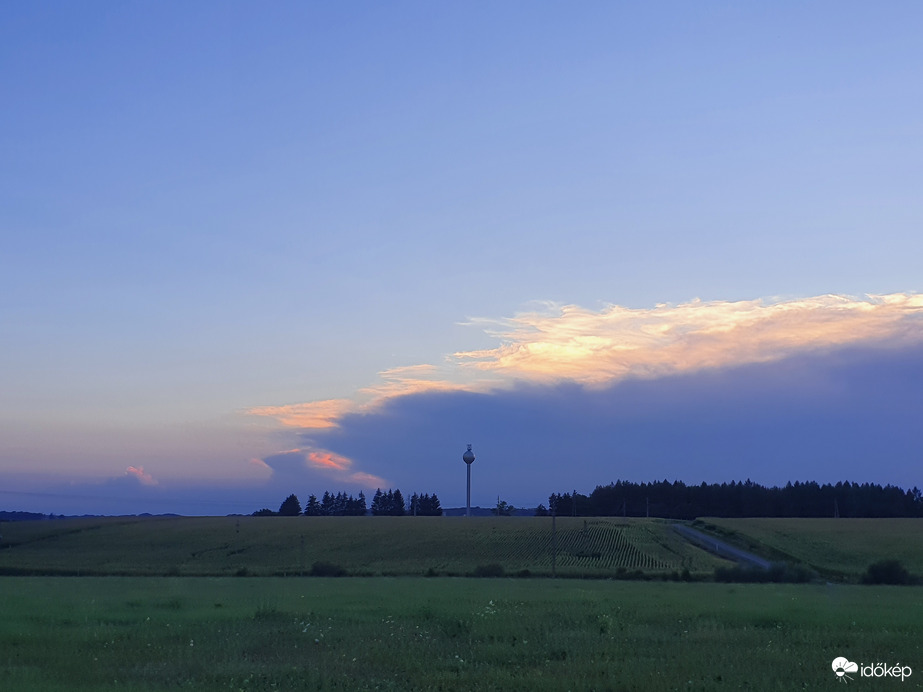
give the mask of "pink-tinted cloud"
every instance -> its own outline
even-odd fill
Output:
[[[388,485],[386,480],[378,476],[356,469],[352,459],[325,449],[291,449],[268,456],[260,462],[265,468],[269,469],[274,477],[290,479],[296,478],[306,471],[318,471],[338,482],[370,488],[383,487]]]
[[[342,471],[348,470],[352,465],[351,460],[331,452],[319,452],[313,451],[308,453],[307,458],[309,462],[318,468],[331,469]]]
[[[424,364],[390,369],[379,373],[380,381],[360,390],[354,400],[340,399],[321,400],[297,404],[257,407],[247,410],[246,414],[274,418],[285,427],[310,430],[320,430],[336,428],[345,414],[372,410],[390,398],[431,391],[454,391],[471,388],[471,383],[463,384],[445,379],[437,366]]]
[[[537,381],[569,380],[585,384],[606,384],[627,376],[651,376],[772,361],[792,354],[871,341],[923,339],[923,295],[895,294],[860,299],[833,295],[786,301],[693,302],[677,305],[659,305],[649,309],[631,309],[613,305],[594,311],[572,305],[547,305],[545,309],[498,320],[472,320],[502,342],[497,348],[454,353],[460,365],[514,379]]]
[[[381,381],[360,390],[360,394],[367,399],[364,409],[374,408],[384,400],[389,398],[434,391],[454,391],[471,389],[473,382],[463,383],[450,380],[455,369],[441,369],[434,365],[425,364],[421,365],[394,368],[378,373]]]
[[[248,463],[251,466],[257,469],[262,472],[272,473],[272,469],[264,460],[257,458],[251,458]]]
[[[384,479],[378,476],[360,471],[350,474],[349,479],[359,485],[370,488],[382,488],[387,487],[391,484]]]
[[[157,480],[152,477],[151,474],[145,472],[143,467],[128,466],[124,474],[128,477],[134,478],[143,485],[152,486],[158,484]]]
[[[250,415],[269,417],[275,418],[285,426],[310,429],[321,429],[337,427],[337,421],[341,416],[354,408],[354,402],[344,399],[330,399],[296,404],[255,407],[246,411]]]
[[[700,301],[635,309],[610,304],[596,311],[574,305],[544,304],[541,309],[499,319],[474,319],[469,322],[499,340],[496,348],[455,352],[440,366],[424,364],[380,372],[380,381],[360,390],[354,400],[336,399],[291,405],[250,409],[250,414],[276,417],[285,426],[306,429],[331,429],[349,413],[368,413],[398,397],[429,392],[496,391],[520,382],[547,383],[568,381],[591,386],[604,386],[628,377],[651,377],[775,361],[793,355],[871,342],[904,343],[923,340],[923,297],[909,292],[876,296],[857,297],[830,295],[788,300]]]

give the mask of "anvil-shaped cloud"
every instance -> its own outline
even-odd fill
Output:
[[[923,339],[923,297],[913,293],[856,298],[828,295],[808,299],[694,302],[635,310],[612,304],[596,311],[569,305],[547,304],[507,319],[471,319],[469,324],[481,327],[500,342],[494,349],[455,352],[440,366],[424,365],[382,373],[382,381],[359,392],[355,399],[252,409],[251,414],[275,416],[282,425],[301,429],[304,448],[337,449],[337,458],[374,475],[400,479],[402,470],[415,465],[406,450],[407,441],[440,456],[471,438],[488,438],[508,457],[543,454],[589,465],[614,444],[611,431],[620,430],[636,460],[685,456],[698,480],[722,476],[705,462],[692,464],[697,448],[730,463],[713,443],[720,429],[742,470],[735,475],[766,476],[743,464],[748,457],[771,463],[772,455],[750,453],[754,446],[778,447],[766,424],[753,423],[766,416],[789,421],[778,430],[794,444],[809,431],[800,424],[823,413],[810,407],[845,404],[827,396],[856,378],[873,378],[876,363],[893,373],[893,362],[912,363]],[[838,438],[837,425],[816,424],[825,434],[807,446]],[[522,442],[530,430],[544,441],[542,450]],[[878,418],[889,406],[870,414],[870,435]],[[649,430],[648,440],[636,439],[639,429]],[[911,394],[901,388],[902,406]],[[870,393],[857,384],[850,391]],[[598,482],[612,480],[598,471]]]
[[[543,382],[568,380],[591,385],[607,384],[628,376],[653,376],[777,360],[794,354],[882,339],[919,338],[923,323],[923,295],[894,294],[860,299],[830,295],[806,299],[782,301],[694,302],[674,306],[663,304],[647,310],[631,309],[613,305],[596,312],[575,306],[547,305],[545,310],[520,314],[513,318],[498,320],[472,320],[504,343],[495,349],[455,353],[455,359],[483,371]]]
[[[572,382],[599,387],[630,377],[648,377],[774,361],[797,354],[885,340],[896,345],[923,339],[923,295],[893,294],[860,298],[832,295],[784,301],[698,301],[677,305],[661,304],[649,309],[632,309],[610,304],[597,312],[573,305],[543,304],[541,309],[502,319],[473,318],[467,324],[480,327],[501,342],[495,349],[456,352],[441,366],[425,364],[380,372],[381,381],[360,391],[354,399],[338,399],[251,408],[248,414],[274,417],[285,426],[306,429],[334,429],[345,414],[370,411],[393,397],[436,391],[486,392],[524,382],[541,383]]]

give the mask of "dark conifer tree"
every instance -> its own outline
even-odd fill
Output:
[[[329,491],[325,491],[321,501],[321,505],[322,515],[327,516],[332,516],[334,508],[334,498]]]
[[[284,500],[280,506],[278,514],[281,516],[297,516],[301,514],[301,506],[296,494],[292,494]]]
[[[396,489],[391,497],[391,501],[390,514],[393,516],[404,516],[406,512],[405,503],[400,490]]]
[[[385,508],[386,497],[379,487],[373,497],[371,505],[371,510],[373,515],[378,516],[382,515],[386,513],[386,506]]]
[[[314,494],[311,494],[304,509],[304,514],[307,516],[320,516],[322,513],[321,506],[317,498]]]

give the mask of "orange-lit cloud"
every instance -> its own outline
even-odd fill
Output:
[[[388,485],[386,480],[378,476],[354,469],[354,463],[352,459],[324,449],[290,449],[267,456],[264,460],[251,460],[251,464],[267,470],[272,474],[290,478],[300,470],[311,469],[319,471],[336,480],[346,483],[356,484],[367,488],[384,487]]]
[[[336,427],[338,419],[354,407],[354,402],[344,399],[331,399],[304,403],[286,405],[257,407],[249,409],[247,413],[251,415],[277,418],[285,426],[290,427],[320,429]]]
[[[417,365],[390,369],[379,373],[380,381],[362,389],[358,393],[356,400],[334,399],[287,405],[255,407],[245,411],[250,415],[274,418],[285,427],[320,430],[338,427],[340,418],[348,413],[369,411],[390,398],[431,391],[453,391],[473,388],[473,383],[464,384],[447,380],[437,367],[432,365]]]
[[[456,352],[441,365],[424,364],[380,372],[380,381],[360,390],[354,400],[334,399],[300,404],[250,409],[252,415],[273,416],[285,426],[306,429],[334,428],[344,414],[370,411],[392,398],[427,392],[491,391],[523,381],[540,382],[570,381],[592,386],[609,384],[626,377],[648,377],[772,361],[796,354],[877,341],[923,341],[923,296],[909,293],[859,297],[832,295],[790,300],[700,301],[635,309],[610,304],[597,311],[574,305],[544,304],[542,308],[501,319],[474,319],[468,322],[499,340],[496,348]],[[317,467],[341,464],[334,456],[311,459]]]
[[[440,372],[440,369],[433,365],[419,365],[394,368],[378,373],[382,381],[360,390],[360,394],[369,398],[366,408],[379,404],[382,400],[394,397],[433,391],[456,391],[462,389],[469,389],[470,385],[455,382],[445,378],[451,376],[451,372],[447,373]]]
[[[310,463],[318,468],[334,469],[340,471],[348,470],[352,466],[352,461],[340,455],[335,454],[331,452],[319,452],[313,451],[308,453],[307,458]]]
[[[124,474],[128,477],[132,477],[136,479],[143,485],[153,486],[159,483],[148,473],[146,473],[142,467],[128,466]]]
[[[677,305],[658,305],[650,309],[631,309],[613,305],[594,311],[571,305],[549,305],[542,311],[525,313],[503,320],[472,320],[502,342],[497,348],[454,353],[460,365],[498,374],[508,378],[543,381],[570,380],[586,384],[605,384],[626,376],[649,376],[775,360],[795,353],[889,339],[923,338],[923,295],[894,294],[861,299],[831,295],[788,301],[693,302]]]

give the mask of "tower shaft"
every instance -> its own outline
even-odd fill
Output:
[[[471,478],[471,466],[469,463],[467,466],[467,484],[466,507],[466,517],[470,517],[470,500]]]

